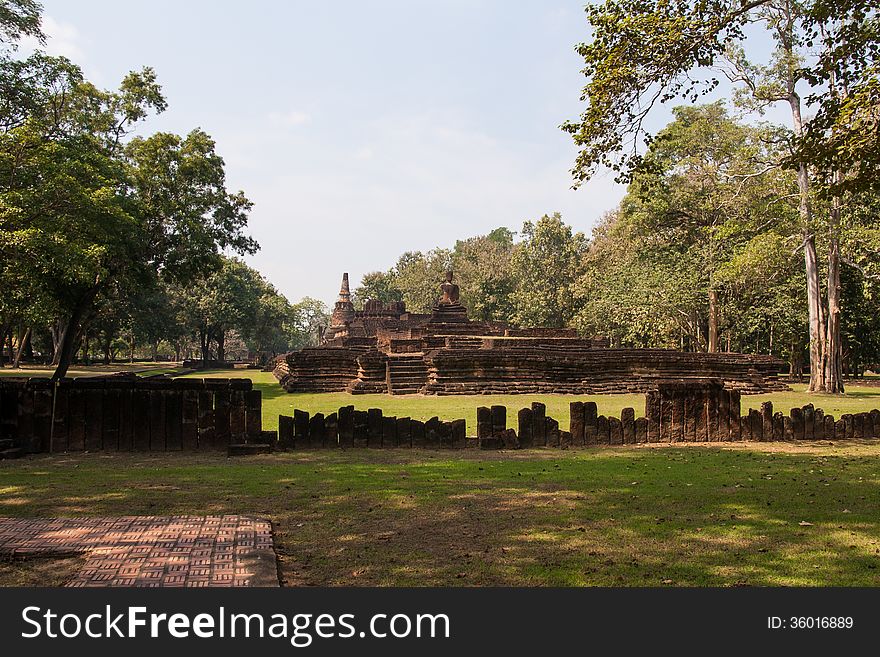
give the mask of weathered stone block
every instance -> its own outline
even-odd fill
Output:
[[[338,412],[338,423],[339,447],[352,447],[354,444],[354,405],[341,407]]]
[[[366,448],[369,444],[369,416],[368,411],[353,410],[353,447],[358,448]]]
[[[367,410],[367,446],[381,449],[383,440],[383,413],[381,409],[376,408],[372,408]]]
[[[546,405],[539,402],[534,402],[531,404],[532,416],[532,434],[533,446],[542,447],[547,445],[546,424],[545,420],[546,414]]]
[[[729,418],[730,440],[734,441],[738,441],[742,440],[741,427],[741,393],[736,390],[728,390],[729,408]]]
[[[295,445],[297,449],[307,449],[311,447],[310,432],[310,414],[306,411],[294,409],[294,423]]]
[[[213,449],[215,441],[215,426],[214,395],[212,391],[203,389],[197,392],[198,398],[198,449]],[[129,405],[131,405],[133,394],[129,394]],[[125,404],[122,411],[125,412]]]
[[[607,417],[603,416],[598,416],[597,421],[597,444],[604,445],[610,444],[611,440],[609,429],[609,422]]]
[[[660,439],[661,428],[660,423],[660,399],[659,392],[655,391],[649,391],[646,395],[645,415],[647,423],[647,442],[658,442]]]
[[[853,416],[853,438],[858,440],[862,440],[865,436],[864,427],[865,413],[858,413]]]
[[[294,418],[289,416],[279,415],[278,428],[279,447],[283,449],[293,449],[295,446],[295,441]]]
[[[546,445],[550,447],[560,447],[560,434],[558,421],[553,418],[548,416],[549,417],[545,417],[545,425]]]
[[[482,450],[498,450],[503,449],[504,445],[503,438],[499,437],[492,436],[488,437],[479,439],[479,448]]]
[[[313,448],[322,448],[325,446],[326,434],[325,417],[323,413],[318,412],[311,416],[309,423],[309,436],[310,446]]]
[[[466,442],[466,421],[463,419],[458,419],[451,422],[452,443],[452,447],[456,449],[464,449]]]
[[[761,404],[761,410],[760,410],[762,426],[762,437],[764,441],[771,441],[773,437],[773,405],[771,401],[766,401]]]
[[[773,414],[772,425],[770,434],[773,441],[784,441],[784,422],[785,416],[780,412],[778,412]]]
[[[825,426],[824,431],[824,436],[825,440],[835,440],[836,438],[835,430],[836,424],[834,416],[826,415],[824,418],[824,422]]]
[[[501,405],[494,405],[491,407],[492,429],[493,435],[500,435],[507,427],[507,410],[505,406]]]
[[[753,441],[765,441],[765,437],[763,431],[763,418],[761,412],[755,409],[750,409],[749,414],[750,431]]]
[[[246,412],[246,432],[249,439],[257,436],[262,433],[262,395],[261,390],[258,389],[245,392]]]
[[[608,421],[610,437],[608,442],[612,445],[619,445],[623,444],[622,424],[619,418],[609,416]]]
[[[825,440],[825,430],[824,411],[821,409],[815,409],[814,414],[814,440]]]
[[[812,404],[809,404],[803,407],[804,435],[804,440],[814,440],[815,436],[814,415],[814,408]]]
[[[583,409],[584,423],[584,444],[596,445],[597,423],[598,411],[596,402],[589,401],[584,403]]]
[[[182,404],[181,391],[176,389],[164,391],[166,411],[165,417],[166,427],[166,451],[177,451],[182,449]]]
[[[722,441],[727,441],[731,440],[730,429],[730,390],[724,389],[720,392],[718,415],[718,436],[717,440]]]
[[[332,448],[338,448],[338,413],[334,412],[325,417],[325,447]]]
[[[149,392],[150,406],[150,419],[149,430],[150,428],[149,449],[152,451],[165,451],[165,431],[166,427],[165,418],[165,394],[163,390],[154,389]]]
[[[520,442],[514,429],[506,429],[501,435],[502,444],[504,449],[520,449]]]
[[[880,410],[875,409],[870,412],[871,419],[872,431],[871,438],[874,439],[880,438]]]
[[[398,445],[398,441],[397,418],[384,416],[383,419],[382,446],[384,448],[396,448]]]
[[[793,435],[795,440],[804,440],[805,433],[805,429],[803,409],[799,408],[792,408],[790,411],[790,415],[792,422]]]
[[[685,396],[681,394],[673,394],[672,400],[671,435],[672,442],[680,442],[684,440],[684,406]]]
[[[198,449],[199,434],[199,390],[194,388],[184,390],[180,391],[182,408],[181,409],[181,448],[188,451],[193,451]]]
[[[702,426],[702,433],[697,420],[702,400],[701,396],[687,395],[684,399],[682,437],[684,441],[690,441],[705,440],[705,425]]]
[[[230,391],[230,404],[229,417],[231,440],[234,443],[241,443],[246,442],[246,416],[245,391],[233,388]]]
[[[647,442],[647,429],[648,425],[647,418],[641,417],[635,420],[635,442],[639,444]]]
[[[571,436],[570,443],[576,446],[582,446],[584,443],[584,402],[575,401],[570,403],[570,434]]]
[[[568,449],[572,447],[572,437],[570,431],[562,430],[560,428],[559,433],[560,448],[564,449]]]
[[[407,417],[397,418],[397,426],[398,446],[408,448],[412,447],[412,434],[411,425],[412,423],[411,418]]]
[[[440,447],[441,437],[441,423],[438,417],[436,416],[428,420],[425,424],[425,443],[427,447],[436,449]]]
[[[102,440],[103,402],[105,390],[102,381],[101,384],[91,384],[84,389],[85,401],[85,449],[90,452],[101,451],[102,447]],[[19,397],[20,401],[27,401],[29,413],[19,417],[20,429],[23,421],[27,421],[25,434],[29,437],[32,430],[33,394],[24,394]],[[165,449],[164,440],[164,425],[161,432],[162,436],[161,449]],[[160,419],[164,422],[164,408]],[[151,449],[156,449],[154,448],[151,440]]]
[[[427,445],[425,423],[419,420],[412,419],[411,422],[411,446],[414,448],[426,447]]]
[[[230,442],[231,430],[231,392],[228,387],[214,390],[214,447],[225,449]]]
[[[621,412],[622,438],[622,442],[625,444],[635,444],[636,440],[635,431],[635,413],[634,408],[623,408]]]
[[[518,432],[520,445],[524,448],[531,448],[533,445],[533,436],[532,429],[533,425],[532,412],[531,408],[521,408],[518,413]]]
[[[484,438],[492,435],[493,431],[492,424],[492,416],[491,409],[487,407],[477,407],[477,438]]]

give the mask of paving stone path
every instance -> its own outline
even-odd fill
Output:
[[[164,516],[26,519],[0,518],[0,557],[45,557],[84,554],[87,562],[68,586],[81,587],[117,586],[143,587],[262,587],[279,585],[270,522],[262,519],[236,515],[218,516]]]

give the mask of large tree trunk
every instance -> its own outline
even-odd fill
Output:
[[[824,390],[823,370],[825,331],[815,241],[811,226],[810,185],[809,173],[806,163],[800,163],[797,173],[797,178],[799,193],[799,215],[802,232],[806,275],[810,346],[810,377],[809,392],[815,392]],[[804,129],[800,97],[795,91],[795,80],[789,80],[789,102],[795,134],[799,137],[803,135]]]
[[[74,357],[79,339],[79,334],[83,320],[101,288],[100,282],[85,293],[75,305],[67,321],[63,323],[59,336],[59,345],[56,350],[57,366],[52,379],[57,380],[66,376]]]
[[[222,363],[225,362],[225,330],[221,329],[222,330],[218,330],[216,338],[217,344],[217,360]]]
[[[112,335],[108,330],[105,335],[103,346],[104,357],[103,361],[105,365],[110,365],[112,360],[111,352],[112,340]]]
[[[209,344],[209,338],[207,330],[203,329],[199,329],[199,337],[202,362],[202,367],[207,369],[210,359],[210,354],[208,346]]]
[[[822,301],[820,290],[820,282],[814,236],[809,234],[804,236],[804,249],[805,267],[807,282],[807,294],[810,344],[809,343],[810,367],[809,392],[815,392],[824,391],[824,379],[823,372],[825,340]]]
[[[711,288],[708,293],[709,312],[708,323],[708,353],[716,353],[718,350],[718,304],[717,291]]]
[[[843,353],[840,332],[840,303],[841,291],[839,241],[836,236],[831,236],[828,263],[828,313],[826,331],[823,375],[824,379],[823,384],[825,392],[832,393],[844,393],[842,361]],[[832,212],[839,211],[839,200],[835,198],[834,203],[836,207]]]
[[[32,328],[28,327],[23,335],[19,338],[19,342],[15,357],[13,364],[13,368],[18,369],[20,366],[20,361],[24,352],[26,344],[27,344],[31,334]]]

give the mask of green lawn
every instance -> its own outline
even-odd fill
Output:
[[[600,414],[619,417],[622,408],[634,407],[638,416],[644,415],[644,395],[603,395],[581,396],[552,395],[402,396],[378,395],[350,395],[346,393],[306,394],[283,392],[272,373],[242,369],[203,371],[185,375],[191,377],[220,376],[251,378],[263,394],[263,420],[265,429],[277,429],[278,414],[292,415],[294,407],[312,413],[321,412],[327,414],[349,404],[363,410],[373,407],[382,408],[386,415],[406,416],[425,421],[436,415],[445,420],[465,418],[468,424],[468,435],[476,435],[476,407],[500,404],[508,407],[508,426],[516,427],[516,411],[536,401],[546,403],[548,415],[558,420],[563,428],[568,428],[570,402],[576,400],[591,400],[597,403]],[[807,394],[805,384],[795,384],[795,391],[743,397],[743,413],[748,408],[759,408],[762,402],[772,400],[777,409],[787,413],[790,408],[811,403],[837,417],[844,413],[867,411],[880,407],[880,386],[850,386],[844,396]]]
[[[737,585],[876,586],[880,579],[880,443],[849,444],[763,444],[719,446],[601,448],[565,451],[551,450],[505,453],[386,450],[306,451],[229,460],[220,455],[105,454],[45,457],[0,462],[0,515],[25,517],[67,515],[249,513],[272,519],[283,580],[290,585],[503,585],[732,586]]]

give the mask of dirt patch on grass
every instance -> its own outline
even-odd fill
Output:
[[[60,587],[72,580],[85,563],[85,557],[80,555],[69,555],[56,557],[25,558],[5,559],[0,560],[0,587]]]

